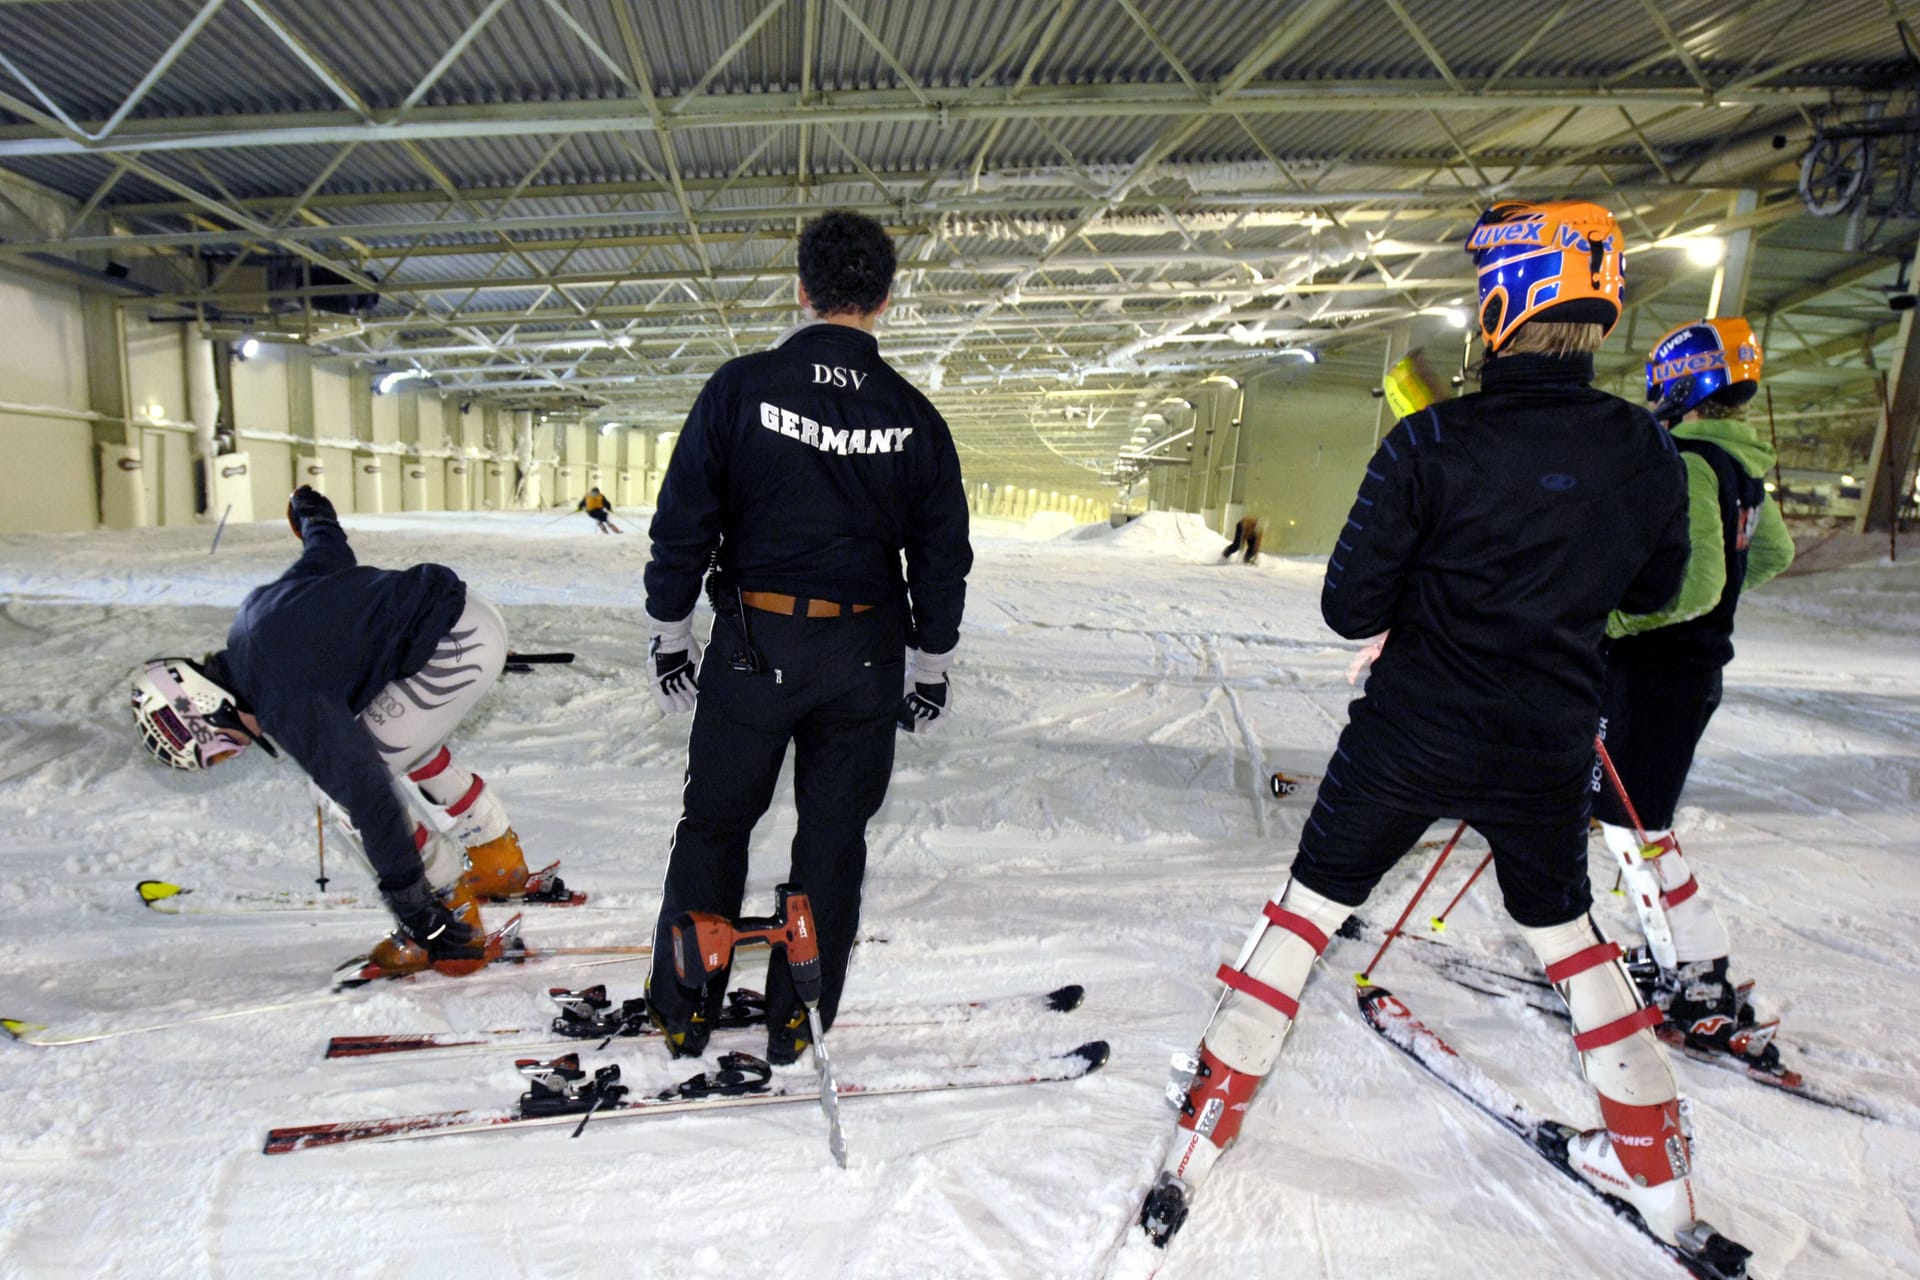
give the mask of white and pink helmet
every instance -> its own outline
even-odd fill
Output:
[[[199,770],[228,759],[257,740],[240,721],[235,695],[212,679],[200,664],[181,656],[149,660],[135,676],[132,695],[132,710],[146,749],[163,763],[180,770]]]

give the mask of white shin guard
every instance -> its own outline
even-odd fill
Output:
[[[1263,910],[1233,966],[1222,965],[1217,975],[1228,986],[1193,1058],[1176,1057],[1177,1077],[1169,1087],[1169,1099],[1180,1113],[1174,1142],[1162,1170],[1192,1187],[1205,1177],[1223,1150],[1234,1141],[1260,1082],[1272,1067],[1298,1011],[1298,999],[1314,963],[1351,910],[1291,881]]]
[[[462,848],[476,848],[504,836],[511,826],[502,805],[482,778],[454,764],[444,745],[429,762],[408,775],[408,781],[418,789],[424,804],[432,813],[435,826],[451,835]]]
[[[1620,959],[1618,946],[1605,940],[1589,916],[1583,915],[1562,925],[1521,930],[1569,1009],[1585,1078],[1604,1098],[1633,1107],[1655,1106],[1674,1101],[1678,1093],[1666,1057],[1652,1029],[1660,1020],[1659,1010],[1643,1006],[1638,990]]]
[[[1228,987],[1202,1039],[1213,1053],[1236,1071],[1263,1077],[1271,1068],[1297,1012],[1297,1002],[1313,965],[1325,947],[1327,938],[1342,925],[1352,910],[1291,881],[1262,912],[1233,966],[1223,966],[1218,974]]]
[[[1602,823],[1603,838],[1621,869],[1625,884],[1653,956],[1669,972],[1682,965],[1729,955],[1730,939],[1716,911],[1698,891],[1698,884],[1670,830],[1647,830],[1645,846],[1633,830]]]

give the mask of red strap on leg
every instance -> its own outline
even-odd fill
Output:
[[[1662,899],[1664,905],[1670,908],[1684,903],[1696,894],[1698,890],[1697,878],[1690,877],[1685,883],[1670,891],[1663,892]]]
[[[1222,965],[1215,976],[1230,988],[1251,996],[1281,1012],[1291,1019],[1297,1020],[1299,1011],[1298,1002],[1294,998],[1227,965]]]
[[[1546,966],[1546,975],[1550,983],[1556,984],[1593,968],[1612,962],[1622,956],[1621,948],[1615,942],[1603,941]]]
[[[1649,1005],[1623,1017],[1586,1032],[1578,1033],[1573,1037],[1575,1048],[1581,1052],[1602,1048],[1627,1038],[1641,1029],[1658,1026],[1665,1018],[1658,1007]]]
[[[452,816],[458,817],[468,810],[477,800],[484,788],[484,780],[478,775],[474,775],[473,782],[461,798],[448,807],[447,812]]]
[[[408,778],[417,783],[427,781],[443,772],[449,767],[451,761],[450,752],[444,744],[432,759],[417,769],[409,773]]]
[[[416,823],[413,833],[413,841],[417,852],[423,851],[430,839],[430,834],[423,824]]]
[[[1264,915],[1273,924],[1291,932],[1309,943],[1317,954],[1323,954],[1329,943],[1329,936],[1310,920],[1286,909],[1276,902],[1269,901],[1264,907]]]

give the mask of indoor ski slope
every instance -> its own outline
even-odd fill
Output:
[[[298,772],[259,753],[207,775],[177,775],[147,761],[130,728],[127,673],[143,657],[215,647],[244,591],[282,571],[297,545],[275,522],[230,529],[214,555],[206,528],[0,539],[0,1014],[79,1033],[285,999],[284,1010],[56,1049],[0,1043],[0,1276],[838,1277],[1098,1277],[1129,1224],[1171,1128],[1160,1098],[1169,1054],[1192,1047],[1218,989],[1210,978],[1284,874],[1309,798],[1267,799],[1268,771],[1319,772],[1344,720],[1351,651],[1318,622],[1318,562],[1220,563],[1220,540],[1189,518],[1155,515],[1118,530],[979,523],[951,727],[930,739],[902,739],[890,801],[872,827],[866,929],[844,1009],[1086,985],[1083,1009],[969,1028],[835,1035],[842,1073],[1111,1041],[1108,1069],[1080,1082],[974,1094],[845,1103],[852,1168],[835,1169],[812,1107],[526,1132],[261,1156],[269,1126],[510,1102],[522,1087],[508,1052],[419,1061],[323,1062],[329,1034],[537,1024],[548,985],[606,981],[616,997],[639,994],[645,961],[566,971],[558,963],[324,998],[328,973],[384,929],[375,910],[162,917],[136,902],[138,879],[261,890],[304,888],[315,875],[313,808]],[[1711,1220],[1755,1249],[1756,1277],[1835,1280],[1920,1274],[1920,1020],[1920,566],[1904,561],[1781,579],[1743,602],[1738,658],[1687,795],[1681,834],[1796,1062],[1817,1082],[1875,1099],[1885,1120],[1836,1113],[1686,1061],[1675,1069],[1697,1106],[1699,1185]],[[1180,1277],[1606,1278],[1677,1275],[1659,1254],[1364,1029],[1349,992],[1369,949],[1342,941],[1307,991],[1304,1020],[1160,1273]],[[501,794],[532,857],[559,858],[589,907],[527,913],[533,945],[644,941],[680,788],[685,722],[660,718],[642,676],[644,514],[629,515],[627,537],[596,537],[585,519],[538,513],[347,518],[356,550],[377,565],[443,560],[506,610],[517,649],[578,651],[576,665],[505,678],[453,745]],[[1597,1117],[1560,1022],[1454,986],[1398,951],[1378,974],[1433,1025],[1528,1101],[1585,1125]],[[1488,884],[1457,911],[1449,945],[1519,958]],[[784,799],[761,826],[750,909],[769,907],[793,821]],[[691,1073],[653,1046],[628,1042],[600,1055],[650,1091]],[[1411,855],[1364,913],[1389,923],[1434,854]],[[1450,897],[1479,854],[1471,838],[1438,885]],[[361,871],[329,858],[335,888],[366,888]],[[1602,895],[1605,922],[1626,925],[1622,900]]]

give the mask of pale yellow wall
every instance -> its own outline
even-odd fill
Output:
[[[250,473],[255,519],[276,521],[282,518],[288,497],[295,485],[293,447],[285,443],[243,439],[241,443],[250,457]]]
[[[316,361],[312,368],[312,397],[315,436],[322,441],[349,439],[353,433],[350,375],[344,365]],[[318,451],[326,470],[326,493],[340,513],[349,513],[355,510],[354,491],[354,457],[347,449],[323,445]]]
[[[0,532],[92,530],[97,524],[91,426],[86,421],[32,417],[0,412],[0,525]]]
[[[138,312],[130,312],[126,323],[128,374],[134,412],[141,416],[152,416],[152,407],[158,405],[163,419],[185,423],[188,419],[188,410],[182,337],[184,326],[178,323],[154,324],[139,316]]]
[[[97,496],[90,427],[87,421],[0,411],[0,531],[92,529],[96,524]],[[0,330],[8,335],[0,356],[0,401],[84,411],[89,408],[84,338],[78,290],[0,269]]]
[[[1245,429],[1253,432],[1247,464],[1244,512],[1266,518],[1268,525],[1263,549],[1277,553],[1326,554],[1347,517],[1374,446],[1376,404],[1365,385],[1339,386],[1312,379],[1313,366],[1306,366],[1302,376],[1266,379],[1250,386],[1243,414]]]
[[[295,450],[288,444],[248,438],[250,433],[288,434],[292,430],[289,398],[287,348],[264,343],[252,359],[231,362],[232,418],[241,436],[237,445],[251,455],[251,479],[256,520],[278,520],[284,509],[286,497],[297,482],[294,472]]]

